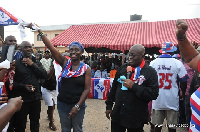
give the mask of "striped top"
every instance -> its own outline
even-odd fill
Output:
[[[192,95],[190,99],[190,103],[192,112],[190,126],[190,132],[200,132],[200,88],[198,88]]]
[[[191,119],[189,132],[200,132],[200,88],[198,88],[191,96],[190,100],[191,110],[192,110]],[[198,70],[200,73],[200,62],[199,60],[198,66]]]

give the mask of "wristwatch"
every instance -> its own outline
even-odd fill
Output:
[[[78,111],[80,111],[80,107],[77,103],[75,106],[76,107]]]

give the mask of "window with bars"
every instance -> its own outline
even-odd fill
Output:
[[[37,41],[42,41],[41,36],[37,35]],[[48,35],[46,34],[45,34],[46,36]]]

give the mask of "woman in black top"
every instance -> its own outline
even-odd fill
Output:
[[[91,68],[86,64],[80,61],[80,58],[84,51],[83,45],[81,43],[77,42],[73,42],[69,45],[70,59],[68,59],[62,55],[61,54],[52,44],[50,41],[38,26],[37,29],[41,37],[43,42],[51,52],[53,57],[58,64],[63,68],[63,70],[59,79],[59,92],[57,106],[61,124],[62,132],[71,131],[72,126],[74,131],[83,131],[82,129],[82,125],[85,112],[85,101],[89,93],[91,84]],[[33,24],[30,24],[28,27],[32,29]]]

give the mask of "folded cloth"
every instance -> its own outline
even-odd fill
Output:
[[[121,83],[122,83],[122,88],[120,89],[124,90],[128,90],[128,88],[123,85],[124,81],[122,81],[122,79],[126,79],[126,77],[124,76],[120,76],[120,79],[119,77],[117,81]]]
[[[25,27],[29,25],[31,23],[29,22],[20,22],[18,25],[18,29],[20,29],[20,35],[22,39],[26,37],[27,35],[25,33]],[[32,28],[33,30],[38,31],[40,28],[34,24],[33,23]]]
[[[22,39],[26,37],[25,30],[25,26],[27,26],[31,23],[24,22],[20,22],[18,25],[18,29],[20,29],[20,35]]]

